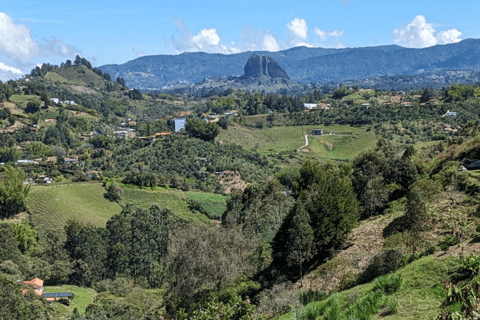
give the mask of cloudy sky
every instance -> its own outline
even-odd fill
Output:
[[[125,62],[144,55],[173,54],[198,51],[229,54],[252,50],[276,51],[298,46],[325,47],[333,48],[374,46],[395,44],[406,47],[417,48],[457,42],[463,39],[480,37],[480,27],[478,16],[480,0],[464,0],[457,4],[449,0],[382,1],[376,0],[316,0],[312,1],[256,0],[191,1],[181,0],[158,1],[90,0],[77,1],[49,0],[0,0],[0,81],[14,78],[30,71],[35,65],[47,62],[57,64],[78,54],[90,60],[94,66]]]

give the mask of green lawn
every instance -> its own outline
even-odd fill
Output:
[[[40,232],[50,229],[63,229],[68,219],[76,219],[81,222],[93,224],[100,227],[104,227],[108,219],[121,211],[121,207],[116,203],[106,200],[102,195],[106,192],[100,183],[88,183],[86,184],[73,184],[49,186],[33,186],[30,191],[27,200],[33,222],[38,226]]]
[[[80,314],[84,314],[87,306],[93,303],[93,300],[97,294],[93,289],[89,288],[84,288],[73,285],[64,285],[60,286],[44,286],[43,293],[68,292],[73,292],[73,297],[70,306],[66,307],[59,303],[52,304],[55,305],[57,310],[61,314],[63,310],[67,314],[71,314],[76,307]]]

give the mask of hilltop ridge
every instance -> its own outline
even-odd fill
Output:
[[[222,54],[211,54],[200,52],[185,53],[178,55],[155,55],[141,57],[123,64],[104,65],[98,68],[114,77],[120,76],[125,79],[128,86],[134,88],[158,90],[168,86],[189,85],[197,83],[207,78],[212,78],[222,76],[239,76],[243,74],[245,64],[253,54],[262,55],[266,54],[281,65],[291,80],[302,83],[341,81],[348,79],[371,78],[380,76],[409,75],[427,72],[439,72],[445,70],[466,70],[480,68],[480,39],[468,39],[457,43],[445,45],[438,45],[421,49],[405,48],[393,45],[372,47],[335,49],[298,47],[276,52],[255,51],[228,55]]]

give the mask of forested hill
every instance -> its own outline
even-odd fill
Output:
[[[108,73],[114,78],[119,76],[124,78],[129,87],[147,89],[159,89],[165,86],[199,82],[206,78],[229,75],[242,75],[245,64],[254,53],[261,55],[267,54],[278,62],[285,70],[292,80],[304,83],[317,82],[342,81],[346,79],[367,78],[385,75],[398,75],[415,74],[419,72],[480,68],[480,39],[467,39],[455,44],[439,45],[422,49],[403,48],[395,45],[359,48],[328,49],[299,47],[277,52],[245,52],[231,55],[200,53],[185,53],[178,55],[159,55],[142,57],[120,65],[105,65],[98,68],[104,72]]]

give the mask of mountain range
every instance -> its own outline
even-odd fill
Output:
[[[154,90],[197,83],[207,78],[243,74],[245,64],[253,54],[262,55],[267,55],[276,60],[286,72],[291,80],[302,83],[306,83],[340,81],[348,79],[373,78],[380,76],[409,75],[427,72],[440,72],[446,70],[466,70],[480,68],[480,39],[467,39],[457,43],[444,45],[438,45],[421,49],[404,48],[396,45],[356,48],[343,48],[339,49],[298,47],[276,52],[255,51],[228,55],[222,54],[213,54],[198,52],[184,53],[177,55],[155,55],[141,57],[122,64],[105,65],[98,68],[104,72],[108,73],[113,77],[123,77],[129,87],[147,90]]]

